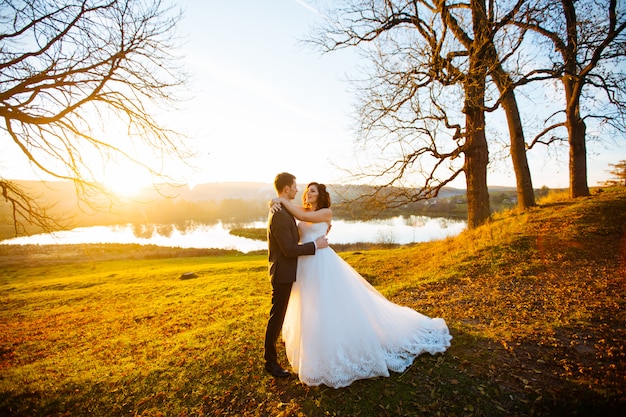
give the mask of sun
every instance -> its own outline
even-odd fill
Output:
[[[128,179],[122,179],[118,181],[113,181],[107,180],[105,183],[107,190],[112,193],[119,197],[134,197],[138,196],[138,195],[147,188],[145,186],[133,181],[129,181]]]
[[[115,167],[117,168],[108,167],[103,178],[102,183],[108,192],[122,198],[130,198],[139,196],[144,191],[148,190],[152,186],[152,181],[149,173],[136,167]]]

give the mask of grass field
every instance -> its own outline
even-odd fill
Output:
[[[262,348],[270,294],[265,254],[243,255],[235,252],[170,249],[131,245],[47,247],[0,247],[0,416],[358,416],[570,416],[617,416],[626,407],[626,305],[626,189],[611,189],[574,202],[562,196],[553,196],[526,213],[513,211],[496,215],[492,222],[455,238],[392,249],[342,252],[342,256],[391,300],[447,321],[454,339],[446,354],[420,356],[406,372],[385,378],[358,381],[343,389],[302,386],[295,377],[276,380],[263,371]]]

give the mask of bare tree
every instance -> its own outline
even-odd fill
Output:
[[[468,54],[466,49],[456,41],[438,10],[427,2],[372,1],[348,1],[344,8],[338,8],[331,12],[331,22],[317,38],[327,51],[349,46],[371,44],[368,53],[376,71],[367,81],[360,106],[361,134],[364,141],[372,140],[379,148],[381,154],[388,152],[389,161],[378,173],[368,174],[384,181],[376,195],[393,204],[437,196],[440,190],[461,174],[465,173],[468,207],[468,227],[473,228],[485,222],[491,216],[486,178],[488,159],[488,151],[485,133],[484,99],[487,62],[478,54]],[[474,48],[479,50],[484,39],[483,28],[470,21],[476,35],[471,41]],[[421,177],[419,183],[407,178],[413,167]],[[463,164],[458,164],[458,157],[464,157]]]
[[[484,0],[455,3],[444,1],[348,1],[346,6],[330,12],[332,23],[315,36],[327,52],[348,46],[375,44],[367,52],[375,73],[362,84],[360,110],[362,141],[374,140],[381,154],[390,148],[396,148],[396,157],[389,157],[387,165],[370,175],[385,179],[376,196],[398,202],[413,201],[436,196],[442,188],[464,172],[466,179],[468,206],[468,226],[473,227],[483,223],[490,215],[487,176],[489,157],[485,127],[485,101],[486,81],[488,74],[495,80],[502,96],[498,103],[502,103],[509,121],[511,137],[511,152],[518,181],[519,205],[524,208],[534,205],[534,196],[525,151],[523,129],[513,90],[514,84],[503,68],[495,44],[497,31],[504,27],[504,23],[496,21],[496,11],[491,1],[488,7]],[[422,176],[420,185],[415,188],[403,186],[396,190],[389,190],[389,185],[405,185],[410,173]],[[512,10],[502,18],[510,20],[520,8],[521,1],[513,4]],[[455,162],[460,155],[465,158],[461,167]]]
[[[158,178],[163,171],[135,155],[129,149],[138,144],[146,145],[158,156],[185,157],[186,150],[179,134],[165,128],[152,117],[150,112],[160,105],[172,105],[176,99],[174,93],[186,81],[175,56],[171,55],[174,47],[174,30],[181,14],[157,0],[4,0],[0,13],[0,115],[3,119],[3,138],[11,141],[2,147],[17,146],[30,163],[35,171],[52,178],[73,181],[80,199],[91,202],[104,191],[93,166],[92,154],[100,155],[102,161],[124,158],[142,166]],[[5,202],[11,206],[16,234],[24,232],[30,223],[47,230],[56,226],[43,207],[13,181],[0,177],[0,186]],[[125,127],[126,134],[123,140],[107,138],[106,129],[116,122]]]
[[[586,146],[587,124],[586,119],[599,118],[609,126],[623,133],[626,119],[626,76],[623,71],[623,64],[626,57],[626,10],[618,0],[561,0],[557,2],[546,0],[537,0],[528,13],[514,23],[518,26],[540,35],[539,46],[548,43],[548,65],[542,68],[538,65],[524,78],[523,83],[545,79],[559,79],[565,94],[564,119],[547,127],[534,139],[533,144],[557,128],[566,127],[568,131],[570,195],[574,197],[588,196]],[[599,109],[593,105],[602,101],[606,104]]]
[[[520,112],[515,93],[515,83],[508,72],[504,71],[500,62],[496,62],[491,72],[491,76],[497,86],[501,96],[500,101],[506,115],[509,132],[510,142],[510,154],[516,178],[516,186],[518,201],[518,207],[523,210],[536,205],[530,170],[526,153],[526,141]]]

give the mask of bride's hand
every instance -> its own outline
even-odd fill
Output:
[[[269,210],[273,213],[275,213],[281,210],[282,208],[282,206],[279,198],[273,198],[273,199],[269,201]]]

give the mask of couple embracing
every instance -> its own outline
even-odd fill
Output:
[[[265,370],[277,377],[287,377],[290,373],[278,363],[276,344],[281,333],[289,363],[304,384],[314,386],[323,384],[335,388],[348,386],[356,380],[389,375],[389,371],[403,372],[419,354],[444,352],[450,345],[451,337],[444,320],[440,318],[432,319],[413,310],[390,302],[329,247],[326,235],[330,229],[332,216],[330,196],[324,184],[310,183],[303,194],[303,206],[291,203],[298,191],[295,176],[288,173],[279,173],[274,183],[277,194],[268,218],[269,274],[272,286],[272,304],[265,337]]]

